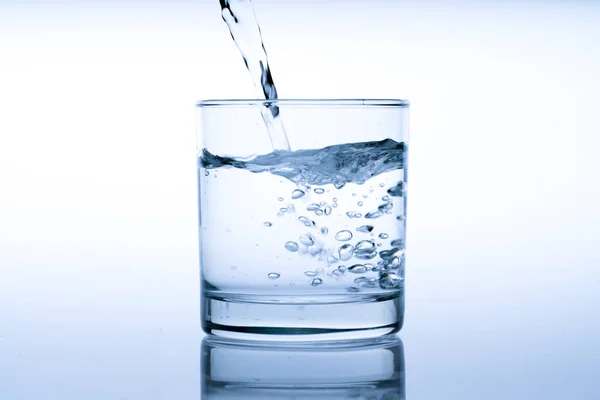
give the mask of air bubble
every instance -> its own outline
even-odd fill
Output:
[[[336,189],[340,189],[344,187],[345,185],[345,183],[344,182],[336,181],[335,183],[334,181],[334,186]]]
[[[402,239],[394,239],[396,240],[392,240],[390,244],[394,247],[400,247],[400,248],[404,247],[404,240]]]
[[[335,196],[332,200],[332,202],[337,202],[338,200]]]
[[[386,185],[384,183],[380,183],[379,186],[379,187],[383,187]]]
[[[296,242],[290,241],[289,241],[285,244],[285,248],[290,251],[293,252],[297,252],[299,248],[299,246]]]
[[[321,216],[323,215],[323,211],[319,209],[320,210],[316,210],[315,213],[317,216]]]
[[[278,197],[277,199],[278,201],[282,201],[285,199],[282,197]]]
[[[337,232],[335,236],[335,239],[339,241],[348,241],[352,239],[353,235],[349,230],[342,230],[338,232]]]
[[[328,228],[326,227],[322,227],[320,231],[322,233],[320,234],[326,235],[328,232]]]
[[[382,200],[385,201],[389,201],[390,199],[390,197],[386,195],[382,197]]]
[[[318,204],[322,207],[326,205],[326,202],[323,201]]]
[[[373,219],[378,218],[384,214],[380,211],[372,211],[374,212],[370,212],[365,215],[365,218],[369,219]]]
[[[398,197],[402,197],[404,195],[405,183],[401,181],[397,183],[397,185],[388,189],[387,192],[390,196]]]
[[[352,193],[352,196],[356,196],[356,193]]]
[[[361,201],[360,201],[356,204],[359,206],[363,206],[364,203]]]
[[[320,209],[320,208],[319,204],[315,203],[313,203],[306,207],[306,209],[309,211],[315,211]]]
[[[371,240],[363,240],[359,242],[358,242],[355,248],[356,251],[372,250],[375,246],[374,242]]]
[[[330,255],[329,257],[328,255],[327,262],[329,264],[333,264],[337,262],[338,260],[338,258],[332,255]]]
[[[315,277],[319,274],[315,271],[305,271],[304,274],[305,276],[310,277]]]
[[[348,272],[356,274],[361,274],[366,272],[367,270],[366,266],[361,264],[357,264],[353,265],[348,268]]]
[[[313,227],[316,225],[314,221],[311,220],[304,216],[300,216],[299,218],[298,216],[298,220],[303,223],[306,227]]]
[[[402,254],[403,250],[399,248],[395,247],[389,250],[386,250],[379,252],[380,257],[385,260],[389,260]]]
[[[364,196],[363,194],[363,198],[366,198],[364,199],[368,198],[368,195],[365,194]]]
[[[380,276],[379,283],[381,288],[384,289],[396,289],[401,287],[402,281],[403,279],[397,275],[393,273],[383,272]]]
[[[379,205],[378,210],[381,212],[385,212],[391,210],[393,207],[393,203],[389,202]]]
[[[367,233],[371,232],[374,228],[372,225],[364,225],[357,228],[355,229],[360,232]]]
[[[341,246],[338,251],[339,255],[339,259],[343,261],[346,261],[352,258],[354,252],[354,248],[353,246],[349,244],[344,244],[346,245]]]
[[[322,194],[326,191],[324,189],[320,188],[315,188],[314,191],[316,194]]]
[[[385,233],[382,233],[378,235],[380,237],[378,238],[385,239],[389,238],[389,235]]]
[[[322,279],[318,278],[316,278],[312,280],[311,285],[314,286],[318,286],[322,284],[323,283]]]
[[[353,293],[359,292],[360,290],[359,288],[355,287],[350,287],[346,288],[346,291]]]
[[[315,239],[313,235],[309,233],[305,233],[301,235],[300,235],[299,239],[301,243],[307,246],[311,246],[314,245],[315,241]]]
[[[354,253],[354,257],[360,259],[368,260],[376,257],[377,253],[376,249],[375,244],[372,240],[364,240],[357,243]]]
[[[324,210],[324,214],[326,215],[330,215],[332,211],[332,210],[331,206],[327,205],[328,206],[325,206]]]
[[[272,272],[268,274],[268,278],[274,280],[279,278],[280,276],[280,274],[278,273]]]
[[[209,176],[209,174],[210,174],[208,170],[205,170],[204,174],[205,176]]]
[[[271,227],[272,225],[272,223],[268,221],[267,221],[262,224],[266,227]]]
[[[297,189],[293,191],[291,196],[293,200],[294,199],[298,199],[304,196],[305,194],[305,192],[303,190]]]

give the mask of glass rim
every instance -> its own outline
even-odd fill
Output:
[[[409,107],[410,103],[408,100],[394,99],[370,99],[276,99],[272,100],[258,99],[217,99],[201,100],[196,103],[196,107],[251,107],[276,105],[287,106],[357,106],[368,107]]]

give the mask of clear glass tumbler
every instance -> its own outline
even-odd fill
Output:
[[[198,136],[199,230],[202,293],[201,314],[203,329],[208,333],[231,338],[269,340],[332,340],[374,337],[398,331],[403,323],[409,102],[400,100],[211,100],[198,103]],[[273,150],[268,130],[262,118],[265,107],[276,107],[291,150]]]

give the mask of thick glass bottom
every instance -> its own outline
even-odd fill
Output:
[[[404,317],[404,299],[402,291],[380,295],[371,293],[367,294],[347,296],[276,296],[231,294],[210,292],[204,293],[201,303],[202,328],[206,333],[229,339],[278,341],[331,341],[372,338],[397,332],[401,329]]]

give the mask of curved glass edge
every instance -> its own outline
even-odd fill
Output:
[[[398,107],[409,107],[410,103],[408,100],[394,99],[278,99],[274,100],[252,99],[225,99],[221,100],[203,100],[196,103],[196,107],[249,107],[277,105],[282,106],[345,106]]]

